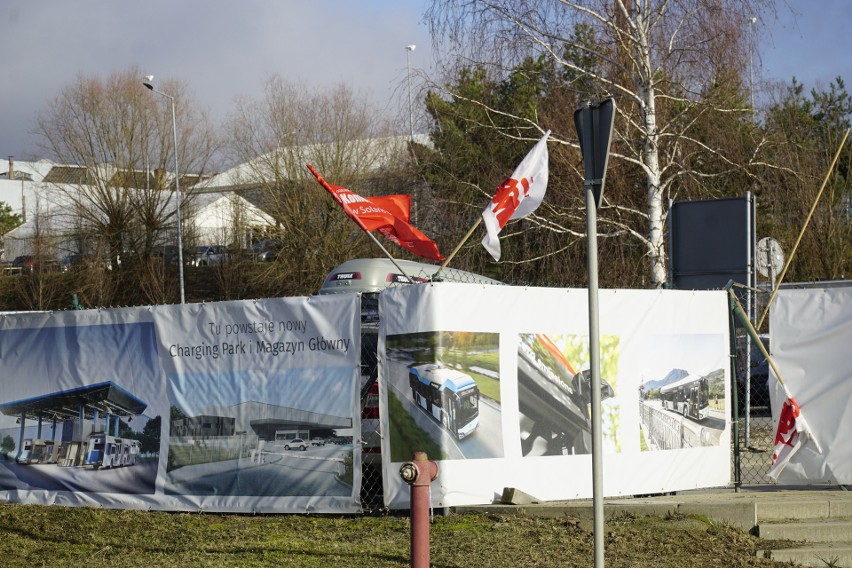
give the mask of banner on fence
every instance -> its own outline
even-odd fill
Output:
[[[852,429],[852,415],[848,412],[852,401],[852,367],[849,363],[849,347],[852,343],[852,284],[843,287],[779,290],[770,312],[770,335],[771,357],[790,393],[795,398],[808,425],[812,439],[799,439],[801,445],[777,477],[778,483],[793,484],[829,483],[843,485],[852,484],[852,442],[848,434]],[[773,423],[772,433],[776,432],[782,406],[788,396],[770,368],[770,394]]]
[[[0,316],[0,500],[30,503],[88,504],[114,507],[242,512],[351,512],[360,510],[360,452],[353,440],[359,440],[359,301],[356,295],[330,296]]]
[[[494,502],[507,487],[519,489],[542,501],[592,497],[590,388],[601,388],[603,439],[604,493],[609,496],[665,492],[724,485],[730,481],[729,324],[727,297],[723,291],[613,290],[600,292],[601,383],[592,386],[589,375],[588,296],[585,290],[437,283],[388,289],[380,295],[380,380],[385,501],[392,508],[408,507],[409,491],[395,471],[418,450],[439,462],[439,476],[432,485],[432,506],[442,507]]]

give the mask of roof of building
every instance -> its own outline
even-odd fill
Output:
[[[245,189],[282,176],[286,179],[300,179],[309,174],[306,168],[307,163],[321,164],[322,157],[330,153],[330,148],[336,147],[340,143],[323,143],[321,144],[309,144],[278,149],[250,160],[211,177],[203,182],[205,186],[232,189]],[[408,142],[413,141],[409,135],[402,135],[355,140],[346,143],[354,153],[360,154],[361,164],[359,164],[361,171],[374,172],[390,165],[400,152],[406,150]],[[431,138],[426,133],[413,136],[414,143],[432,148]]]
[[[75,184],[91,184],[94,180],[87,168],[82,166],[53,166],[42,181],[46,183]]]
[[[132,416],[141,414],[149,405],[114,383],[109,381],[96,384],[0,404],[0,413],[10,416],[19,416],[24,415],[27,419],[54,418],[58,419],[79,418],[82,412],[84,418],[92,419],[96,411],[116,415]]]

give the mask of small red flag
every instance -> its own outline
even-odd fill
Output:
[[[333,196],[335,200],[354,221],[366,232],[376,231],[391,241],[419,256],[440,261],[445,259],[438,250],[437,244],[426,236],[410,223],[410,195],[396,195],[366,198],[359,195],[346,188],[328,183],[309,163],[307,167],[321,185]]]
[[[784,384],[784,391],[787,397],[783,403],[780,411],[778,423],[774,440],[773,457],[773,463],[767,475],[775,481],[793,456],[808,440],[812,440],[817,451],[821,453],[821,449],[819,444],[805,421],[798,404]]]

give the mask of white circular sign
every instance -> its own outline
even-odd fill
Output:
[[[782,249],[778,241],[770,237],[764,237],[757,243],[756,258],[756,266],[759,273],[763,276],[768,278],[777,276],[783,267],[785,257]]]

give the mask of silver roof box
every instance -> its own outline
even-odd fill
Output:
[[[319,294],[350,293],[377,293],[389,287],[431,281],[434,274],[439,270],[440,266],[405,260],[396,260],[397,267],[390,259],[384,258],[351,259],[338,266],[330,272],[319,291]],[[499,281],[473,273],[448,267],[441,271],[437,281],[497,285],[502,285]],[[404,274],[399,271],[400,267]]]

